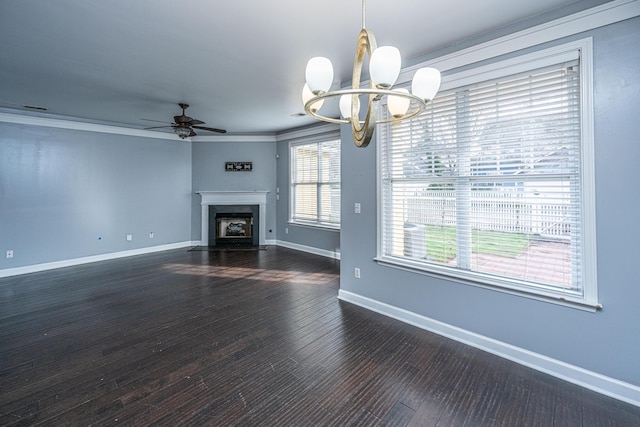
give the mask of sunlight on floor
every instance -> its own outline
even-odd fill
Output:
[[[239,278],[249,278],[256,280],[272,282],[289,281],[294,281],[300,283],[315,283],[317,284],[328,283],[335,280],[340,276],[338,274],[318,273],[312,273],[297,271],[263,269],[240,267],[211,266],[205,265],[196,266],[187,264],[166,264],[163,268],[177,274],[238,279]]]

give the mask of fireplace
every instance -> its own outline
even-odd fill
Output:
[[[259,246],[259,205],[209,205],[209,246],[223,247],[246,246]]]
[[[249,245],[260,246],[266,245],[266,197],[269,191],[198,191],[201,197],[202,214],[201,219],[201,246],[210,246],[236,244],[240,243]],[[228,218],[237,219],[251,213],[253,226],[249,230],[251,237],[251,243],[248,239],[232,243],[231,239],[242,238],[242,236],[230,236],[223,240],[216,241],[216,229],[218,225],[216,218],[217,214],[224,214]],[[231,233],[241,233],[235,225],[231,227]],[[240,222],[235,220],[231,222]]]

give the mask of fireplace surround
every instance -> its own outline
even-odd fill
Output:
[[[253,239],[252,244],[261,246],[266,244],[266,197],[269,191],[198,191],[201,197],[201,246],[216,246],[215,233],[215,229],[210,230],[211,221],[209,217],[217,212],[228,214],[233,210],[236,214],[253,213]],[[215,216],[213,221],[215,227]]]

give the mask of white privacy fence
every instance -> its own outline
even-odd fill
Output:
[[[571,230],[571,222],[570,201],[568,195],[552,194],[541,195],[530,192],[482,190],[470,192],[468,206],[466,210],[472,229],[533,234],[558,238],[569,238]],[[416,192],[404,198],[405,223],[447,226],[456,226],[458,221],[458,210],[456,204],[456,191],[429,190]]]

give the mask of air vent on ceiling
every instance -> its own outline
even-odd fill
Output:
[[[46,111],[49,110],[45,107],[35,106],[27,105],[23,105],[23,108],[36,111]]]

